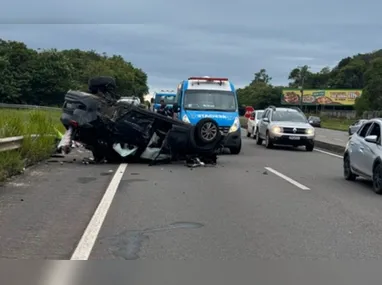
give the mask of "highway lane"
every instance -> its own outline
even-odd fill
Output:
[[[129,165],[123,175],[112,203],[94,246],[90,243],[91,249],[90,259],[169,260],[195,259],[201,260],[278,259],[302,258],[307,259],[326,259],[330,258],[355,259],[380,258],[382,254],[382,223],[380,219],[382,212],[381,197],[373,193],[368,182],[348,182],[343,179],[341,159],[321,152],[306,152],[302,149],[280,148],[272,150],[256,145],[254,140],[244,138],[243,152],[237,156],[226,155],[219,157],[218,166],[190,169],[180,164],[175,164],[149,167],[145,165]],[[84,165],[77,161],[83,154],[78,154],[76,162],[62,164],[53,162],[35,167],[0,190],[0,258],[66,259],[70,258],[112,178],[118,165]]]
[[[245,139],[243,153],[238,156],[222,156],[217,168],[199,168],[192,170],[171,165],[158,168],[148,168],[144,166],[135,166],[128,169],[91,255],[91,259],[109,259],[178,260],[187,259],[210,260],[229,260],[255,258],[297,258],[320,259],[334,258],[349,259],[380,258],[382,253],[380,241],[382,230],[380,219],[382,212],[381,198],[372,192],[368,183],[352,183],[343,180],[341,159],[319,152],[312,153],[287,148],[271,150],[256,145],[253,140]],[[283,179],[272,172],[285,174]],[[265,166],[272,170],[265,171]]]

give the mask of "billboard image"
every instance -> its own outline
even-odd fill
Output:
[[[314,105],[345,106],[349,106],[354,105],[356,99],[362,95],[362,90],[358,90],[356,89],[352,90],[346,89],[329,89],[325,90],[313,89],[303,90],[303,105]],[[283,89],[281,97],[281,104],[286,105],[299,105],[300,101],[301,93],[299,89],[291,89]]]

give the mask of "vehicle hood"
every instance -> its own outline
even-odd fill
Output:
[[[312,128],[312,127],[309,123],[291,122],[272,122],[271,126],[277,126],[285,128]]]
[[[194,125],[202,119],[205,118],[209,118],[213,119],[217,122],[219,126],[225,127],[229,127],[233,124],[236,117],[238,117],[238,116],[237,112],[233,112],[211,111],[204,111],[186,110],[185,113],[190,121],[192,125]]]

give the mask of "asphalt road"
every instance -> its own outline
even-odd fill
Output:
[[[287,259],[322,260],[333,259],[350,260],[377,259],[382,257],[382,198],[372,192],[370,182],[347,182],[342,177],[342,165],[340,157],[316,151],[307,153],[302,149],[280,148],[272,150],[256,145],[253,139],[244,138],[243,152],[238,156],[228,155],[220,156],[217,167],[188,168],[181,164],[154,166],[131,164],[124,169],[117,165],[83,165],[79,159],[87,153],[77,153],[65,159],[52,159],[47,164],[43,163],[26,171],[25,175],[15,178],[8,184],[0,188],[0,257],[4,259],[71,259],[76,248],[81,254],[89,253],[88,259],[143,260],[193,260],[204,261],[228,260]],[[101,200],[105,195],[101,207],[95,212]]]
[[[347,132],[327,129],[321,128],[315,128],[316,132],[316,139],[320,141],[322,141],[326,143],[330,143],[342,146],[345,146],[348,140],[349,136]]]

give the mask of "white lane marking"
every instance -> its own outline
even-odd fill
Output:
[[[269,167],[265,167],[265,169],[273,173],[283,179],[297,187],[303,190],[309,190],[311,189],[307,187],[294,180],[279,172]]]
[[[118,168],[108,187],[105,192],[103,197],[98,206],[83,235],[72,256],[70,260],[88,260],[95,243],[100,230],[105,219],[117,190],[120,182],[123,176],[128,164],[121,164]]]
[[[45,285],[69,285],[78,284],[79,274],[82,268],[80,263],[68,263],[64,261],[52,261],[47,263],[47,267],[44,267],[44,271],[42,272],[42,276],[40,276],[40,284]]]
[[[344,157],[333,153],[332,153],[318,149],[313,149],[316,151],[322,153],[338,158],[342,159]]]

